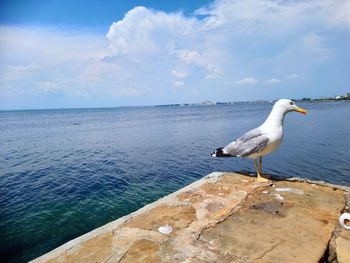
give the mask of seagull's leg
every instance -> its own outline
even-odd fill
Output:
[[[257,165],[256,159],[253,159],[253,161],[256,173],[258,178],[260,177],[258,163]]]
[[[259,158],[259,164],[260,162],[259,168],[256,162],[256,159],[254,159],[255,166],[257,171],[257,181],[260,182],[266,182],[270,181],[266,178],[262,177],[262,157]]]

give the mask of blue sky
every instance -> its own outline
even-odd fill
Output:
[[[207,99],[214,101],[229,101],[327,96],[350,92],[350,0],[284,1],[265,0],[227,1],[100,1],[1,0],[0,5],[0,109],[64,108],[81,107],[109,107],[131,105],[147,105],[192,102],[200,102]]]

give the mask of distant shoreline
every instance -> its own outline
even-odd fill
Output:
[[[60,110],[92,110],[101,109],[99,110],[106,109],[127,108],[131,108],[154,107],[174,107],[197,106],[202,106],[225,105],[249,104],[264,103],[273,103],[276,99],[272,100],[261,100],[243,101],[223,102],[217,101],[219,102],[213,102],[209,100],[197,103],[177,103],[171,104],[149,105],[145,105],[123,106],[98,107],[76,108],[54,108],[20,109],[0,109],[0,112],[5,112],[26,111],[46,111],[53,110],[51,111]],[[329,97],[309,98],[296,99],[292,99],[293,101],[300,102],[333,102],[346,101],[350,101],[350,93],[345,94],[347,95]]]

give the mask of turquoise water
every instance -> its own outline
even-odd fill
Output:
[[[271,108],[269,103],[213,106],[163,107],[147,107],[104,109],[16,111],[0,112],[0,206],[1,262],[26,262],[76,237],[106,223],[129,213],[200,178],[213,171],[254,171],[250,160],[232,158],[214,159],[210,155],[213,149],[225,145],[244,132],[259,125],[267,116]],[[264,159],[264,172],[280,176],[298,176],[340,184],[350,184],[350,103],[345,102],[313,103],[299,103],[309,111],[309,115],[305,116],[297,113],[291,113],[286,117],[284,141],[279,150]]]

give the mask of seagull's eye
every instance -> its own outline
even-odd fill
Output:
[[[289,104],[292,105],[294,104],[291,100]]]

